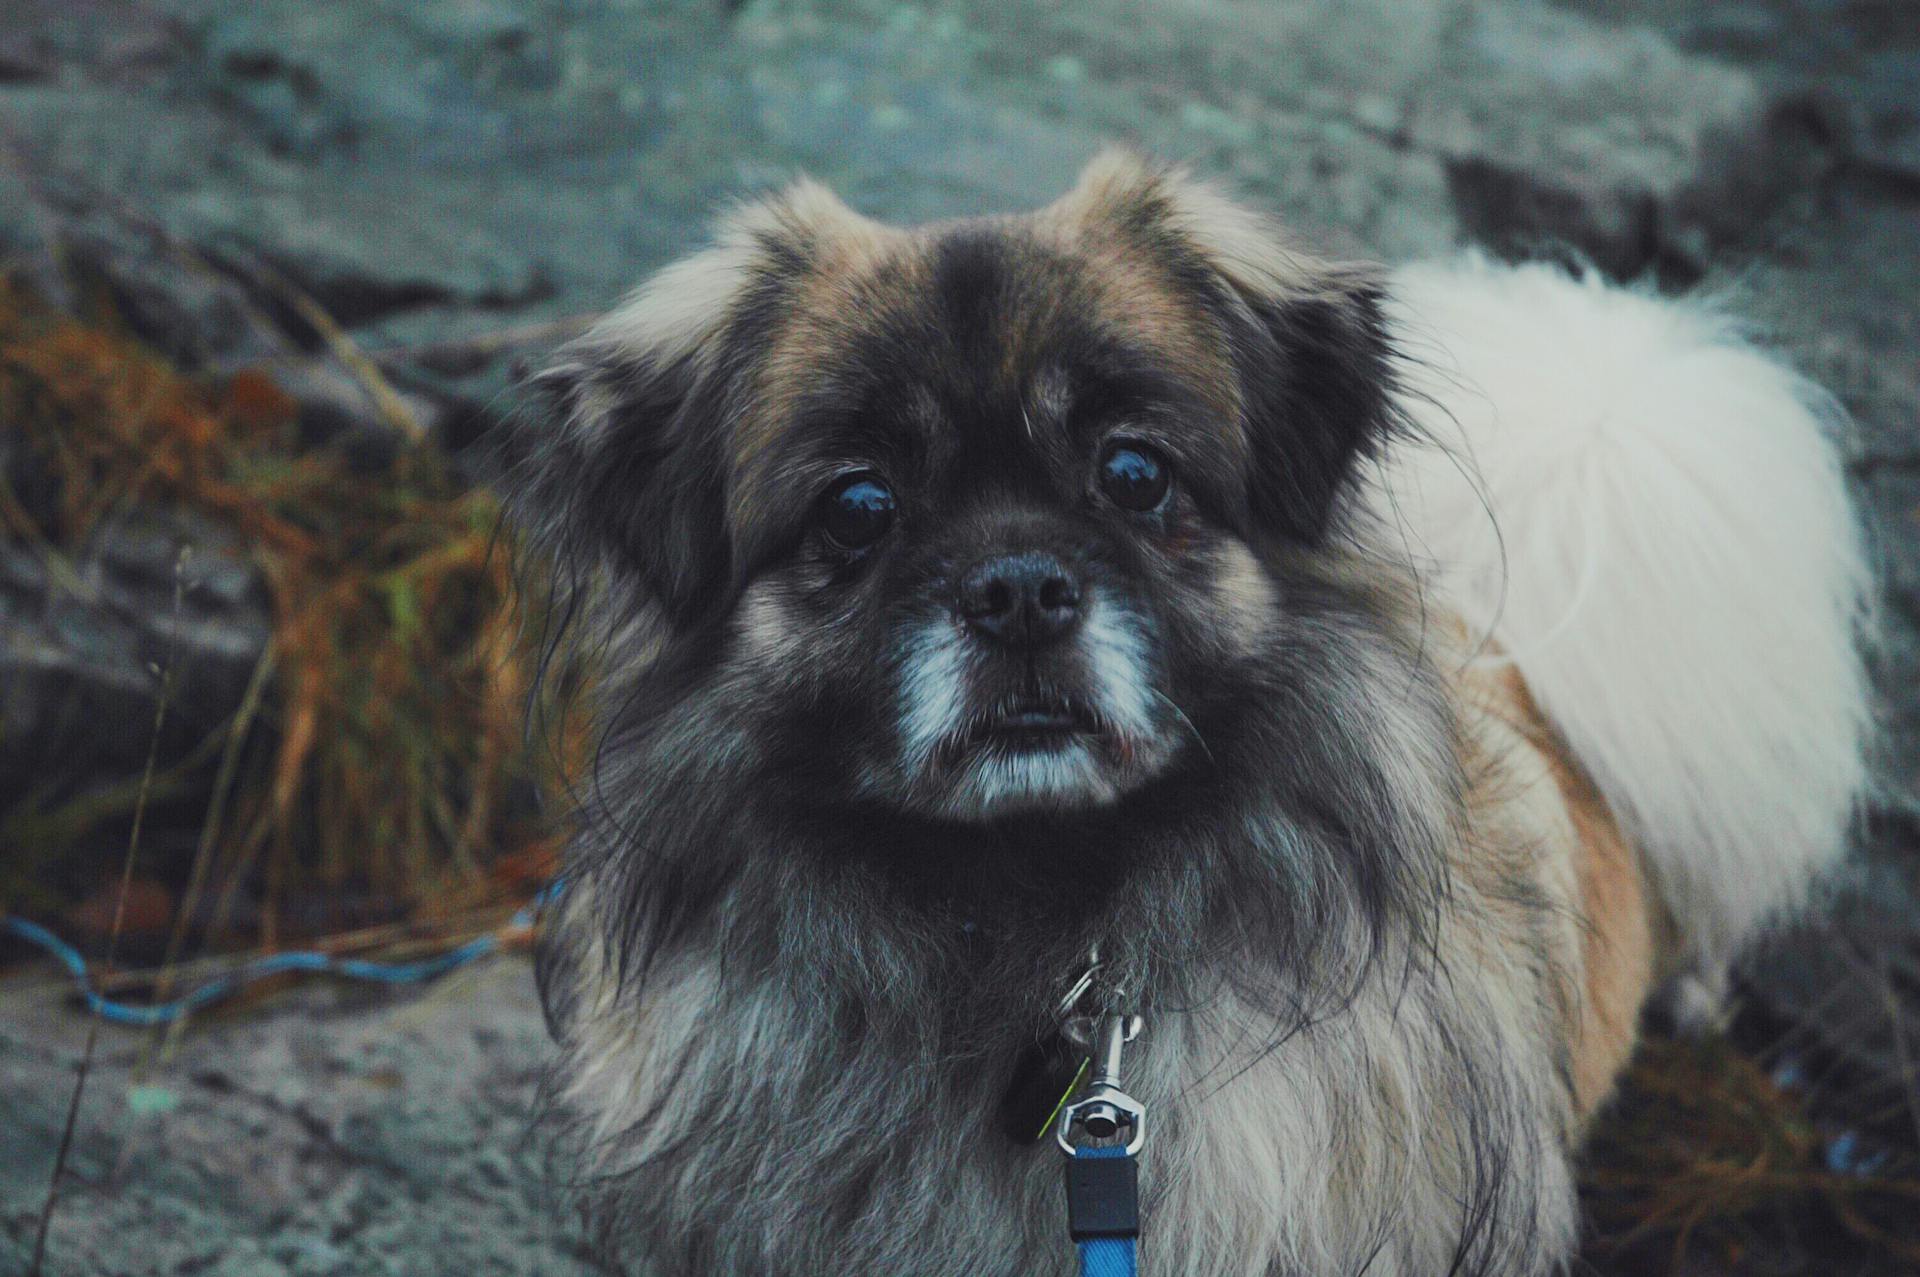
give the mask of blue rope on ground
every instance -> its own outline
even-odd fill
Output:
[[[261,979],[290,972],[323,973],[360,981],[397,985],[429,981],[499,949],[501,941],[497,934],[482,936],[432,958],[399,964],[339,957],[312,950],[274,954],[247,962],[233,971],[214,978],[170,1002],[144,1005],[111,1000],[95,990],[87,960],[77,949],[41,925],[10,915],[0,918],[4,930],[46,951],[67,969],[90,1012],[112,1023],[140,1027],[166,1025],[222,1000]],[[539,906],[559,893],[557,882],[545,889],[512,917],[509,927],[531,927]]]

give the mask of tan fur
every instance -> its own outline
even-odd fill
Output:
[[[1275,622],[1276,594],[1271,580],[1262,570],[1252,551],[1243,542],[1233,541],[1222,548],[1213,576],[1213,587],[1224,614],[1231,619],[1233,633],[1243,652],[1254,652],[1265,631]]]
[[[1537,837],[1538,877],[1551,903],[1569,923],[1556,934],[1557,959],[1573,978],[1563,1024],[1572,1090],[1574,1138],[1609,1095],[1636,1042],[1639,1010],[1671,959],[1662,953],[1672,942],[1646,881],[1641,852],[1629,843],[1611,812],[1556,730],[1538,708],[1520,675],[1495,652],[1483,653],[1460,677],[1464,712],[1478,719],[1478,730],[1505,788],[1485,801],[1499,810],[1482,814]]]
[[[910,299],[918,278],[910,234],[857,214],[823,186],[802,180],[763,206],[773,233],[792,245],[808,264],[786,301],[787,315],[776,328],[768,354],[756,378],[755,401],[739,420],[733,435],[734,474],[742,479],[732,497],[737,522],[745,522],[755,506],[755,484],[762,457],[788,422],[809,383],[833,352],[843,347],[865,314],[886,304],[889,287],[893,296]]]
[[[1213,396],[1212,407],[1226,423],[1239,420],[1239,402],[1226,350],[1190,307],[1178,300],[1157,267],[1158,254],[1143,250],[1132,229],[1143,203],[1166,198],[1167,187],[1136,158],[1111,151],[1092,164],[1072,191],[1030,218],[1037,237],[1085,260],[1088,279],[1095,285],[1105,314],[1146,344],[1165,353],[1171,365],[1192,370]]]
[[[1582,1117],[1590,1117],[1610,1093],[1635,1044],[1639,1011],[1653,985],[1656,966],[1652,905],[1638,853],[1626,842],[1589,779],[1566,766],[1556,769],[1579,842],[1581,902],[1588,927],[1585,946],[1584,1003],[1575,1035],[1573,1061],[1576,1104]]]
[[[1377,282],[1379,271],[1368,264],[1330,262],[1294,245],[1293,237],[1272,218],[1239,204],[1212,185],[1183,170],[1162,170],[1125,149],[1103,151],[1083,172],[1073,191],[1035,217],[1041,226],[1056,223],[1072,241],[1113,251],[1115,277],[1139,271],[1138,263],[1159,255],[1133,235],[1144,209],[1157,209],[1164,224],[1175,230],[1229,282],[1244,294],[1271,297],[1298,296],[1345,304],[1358,284]],[[1200,364],[1210,372],[1226,373],[1225,364]],[[1143,319],[1149,331],[1160,317],[1149,311]]]

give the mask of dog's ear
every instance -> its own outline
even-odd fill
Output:
[[[670,623],[683,628],[722,613],[734,589],[734,556],[726,514],[727,448],[751,362],[763,348],[776,294],[796,272],[790,192],[732,210],[711,247],[664,268],[559,355],[554,365],[530,379],[533,405],[513,435],[507,475],[516,519],[573,580],[598,570],[626,597],[657,608]]]
[[[724,483],[717,420],[725,393],[696,351],[638,347],[591,339],[577,344],[533,380],[539,418],[520,432],[515,505],[520,521],[567,572],[602,570],[623,593],[655,606],[675,625],[690,625],[720,609],[728,590],[731,558],[723,502]]]
[[[1325,262],[1293,246],[1281,227],[1180,170],[1156,166],[1124,152],[1108,152],[1083,172],[1076,194],[1173,266],[1179,283],[1196,291],[1226,340],[1247,438],[1250,469],[1246,513],[1254,528],[1310,544],[1326,537],[1357,461],[1384,444],[1398,421],[1394,356],[1383,314],[1384,286],[1374,268]]]
[[[1311,290],[1282,292],[1236,284],[1247,309],[1247,320],[1233,336],[1234,355],[1250,438],[1252,463],[1248,494],[1249,515],[1256,525],[1310,544],[1325,538],[1358,461],[1385,444],[1395,422],[1394,361],[1382,312],[1382,289],[1370,278],[1343,272],[1322,277]]]
[[[603,567],[612,581],[683,629],[724,613],[739,590],[740,553],[729,516],[737,428],[756,400],[754,382],[795,296],[818,271],[877,238],[882,228],[849,209],[822,185],[803,178],[776,193],[735,206],[721,219],[712,246],[665,268],[561,353],[555,365],[531,380],[540,407],[515,433],[507,470],[519,521],[559,559],[562,568]]]

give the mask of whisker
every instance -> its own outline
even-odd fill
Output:
[[[1150,686],[1146,689],[1155,698],[1171,710],[1209,759],[1210,764],[1217,768],[1218,761],[1202,735],[1187,714],[1170,698],[1156,688]]]

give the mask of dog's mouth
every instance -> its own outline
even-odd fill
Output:
[[[944,815],[964,819],[983,819],[1025,810],[1073,811],[1113,801],[1160,766],[1167,756],[1157,739],[1113,712],[1099,695],[1064,691],[1047,683],[1031,683],[1000,695],[983,697],[939,739],[916,773],[927,787],[922,791]]]
[[[952,757],[978,750],[1012,753],[1038,753],[1058,750],[1108,734],[1108,726],[1088,704],[1051,691],[1026,691],[1003,699],[971,717],[962,729],[949,737],[948,752]]]

